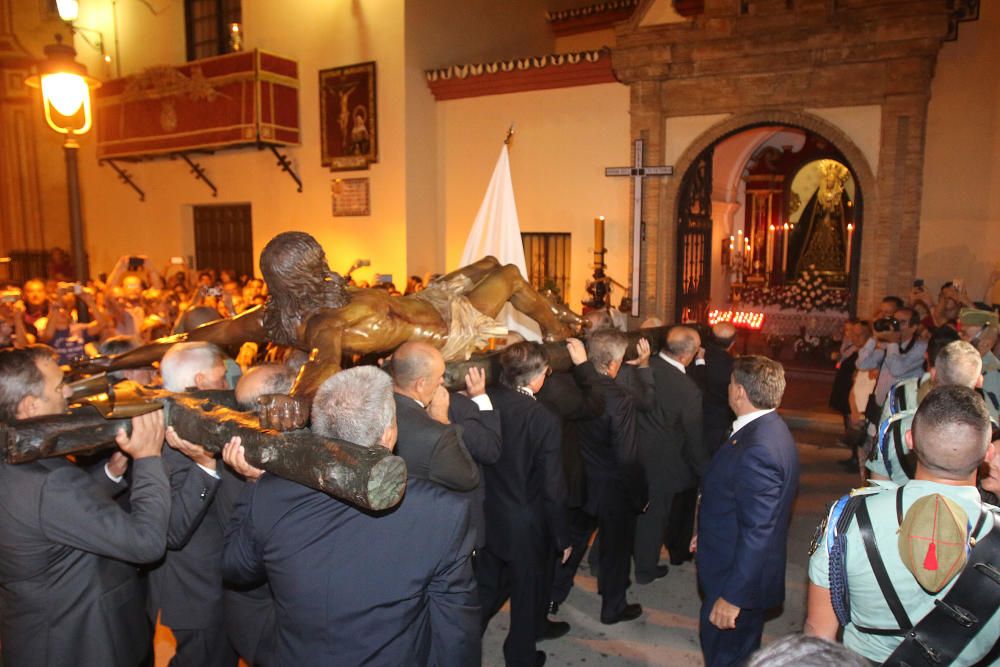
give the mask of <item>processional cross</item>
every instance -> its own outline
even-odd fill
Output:
[[[669,176],[674,172],[673,166],[653,166],[645,167],[643,163],[644,143],[642,138],[634,140],[634,159],[632,167],[609,167],[605,169],[605,176],[628,176],[633,178],[633,229],[632,238],[631,315],[637,317],[639,313],[640,254],[642,235],[642,205],[643,181],[644,177]]]

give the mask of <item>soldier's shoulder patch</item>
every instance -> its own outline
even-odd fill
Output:
[[[829,517],[829,512],[826,512],[818,525],[816,529],[809,547],[808,554],[811,557],[817,550],[820,544],[822,544],[825,538]]]
[[[890,482],[891,486],[882,484],[883,480],[872,480],[873,484],[868,486],[860,487],[852,489],[849,494],[850,497],[873,495],[890,488],[896,488],[895,484]]]

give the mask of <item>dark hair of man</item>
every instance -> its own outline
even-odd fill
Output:
[[[915,310],[909,307],[904,306],[896,309],[895,313],[906,313],[905,319],[897,317],[901,322],[901,324],[905,324],[908,326],[915,326],[920,323],[920,319]]]
[[[174,333],[187,333],[204,324],[220,319],[219,312],[208,306],[199,306],[185,311],[180,317],[177,322],[174,329]]]
[[[34,345],[23,349],[7,348],[0,350],[0,422],[10,423],[15,420],[18,406],[26,396],[40,396],[44,389],[44,377],[38,367],[38,360],[54,359],[51,348],[43,345]]]
[[[856,322],[862,329],[866,336],[869,337],[872,335],[872,330],[870,320],[860,319]]]
[[[500,361],[502,369],[500,381],[506,386],[514,389],[527,386],[540,373],[544,371],[548,363],[547,355],[543,347],[533,342],[523,341],[507,347],[501,352]]]
[[[756,408],[761,410],[777,408],[781,402],[786,384],[783,366],[778,362],[764,356],[750,355],[739,357],[734,360],[732,373],[735,384],[742,386],[746,390],[750,403]]]
[[[611,363],[616,361],[621,362],[627,348],[627,339],[623,333],[612,329],[606,329],[593,332],[588,338],[587,343],[588,356],[594,366],[600,371],[606,371]]]
[[[99,352],[105,356],[111,356],[121,354],[130,351],[139,347],[141,343],[136,337],[124,335],[119,335],[109,338],[99,345]]]
[[[262,250],[260,261],[261,273],[268,286],[269,296],[264,313],[264,329],[273,341],[280,344],[293,346],[297,343],[299,325],[317,311],[325,308],[334,309],[347,305],[349,299],[343,277],[330,270],[324,250],[311,235],[301,232],[284,232],[275,236]]]
[[[894,307],[894,310],[901,309],[904,305],[904,301],[899,297],[890,295],[883,298],[882,301],[883,303],[888,302],[892,303]]]
[[[960,339],[958,332],[953,329],[947,328],[939,328],[934,331],[933,337],[929,340],[927,350],[927,358],[931,367],[935,365],[936,360],[941,351],[948,345],[953,342]]]
[[[943,479],[962,480],[970,476],[983,461],[990,441],[991,431],[990,417],[984,401],[973,389],[957,385],[937,386],[921,402],[915,414],[912,426],[912,436],[917,457],[922,466],[934,475]]]
[[[869,663],[865,660],[842,645],[819,638],[796,633],[784,637],[770,644],[753,655],[746,667],[866,667]]]

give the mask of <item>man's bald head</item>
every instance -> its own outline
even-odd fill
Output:
[[[427,343],[419,342],[408,342],[399,347],[393,354],[391,364],[391,371],[394,386],[397,392],[407,395],[427,404],[442,381],[445,364],[440,351]]]
[[[254,412],[257,408],[257,397],[269,394],[288,394],[294,381],[296,373],[283,364],[266,364],[251,368],[241,376],[235,387],[235,398],[242,409]]]
[[[668,333],[666,337],[666,351],[669,356],[686,366],[695,358],[701,345],[700,336],[696,330],[687,326],[674,326]]]
[[[736,328],[732,323],[726,322],[719,322],[712,326],[712,334],[717,344],[724,349],[728,349],[732,344],[735,338],[737,332]]]
[[[984,400],[973,390],[965,386],[949,385],[936,387],[922,401],[915,414],[911,431],[907,435],[907,439],[915,449],[919,463],[932,476],[944,479],[962,481],[973,475],[986,456],[990,444],[991,428],[990,418]]]
[[[650,316],[643,321],[640,326],[641,329],[650,328],[655,328],[663,326],[663,321],[661,318],[654,316]]]

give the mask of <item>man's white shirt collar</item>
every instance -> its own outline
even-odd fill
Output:
[[[772,409],[759,410],[748,413],[738,417],[732,424],[732,434],[736,434],[737,432],[748,424],[761,417],[774,411],[773,407]]]
[[[686,370],[685,366],[678,361],[666,354],[666,353],[662,351],[659,353],[659,357],[676,368],[682,373],[686,374]]]

